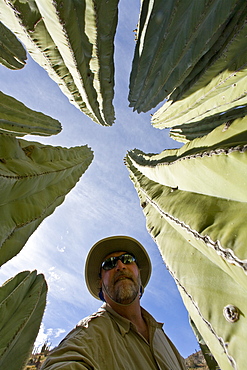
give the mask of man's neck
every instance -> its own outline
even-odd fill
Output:
[[[131,303],[132,304],[126,305],[119,304],[109,299],[108,301],[107,299],[107,304],[116,312],[121,316],[133,322],[133,320],[136,321],[138,321],[142,319],[141,309],[140,305],[140,301],[138,297]]]
[[[138,296],[136,300],[129,305],[120,305],[113,301],[108,301],[107,303],[116,313],[132,322],[136,327],[139,333],[148,341],[148,328],[146,323],[142,315],[139,297]]]

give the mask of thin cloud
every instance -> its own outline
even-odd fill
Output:
[[[43,322],[42,321],[41,326],[39,332],[34,345],[35,352],[39,352],[44,344],[46,343],[51,349],[52,345],[52,339],[61,337],[61,335],[65,333],[65,330],[61,328],[55,328],[57,329],[51,328],[45,329],[45,326]]]

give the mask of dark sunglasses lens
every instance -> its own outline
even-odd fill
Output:
[[[116,265],[118,260],[119,260],[124,264],[129,264],[133,262],[135,262],[135,258],[131,255],[129,254],[125,254],[118,257],[111,257],[105,260],[102,264],[102,268],[107,271],[113,269]]]
[[[108,270],[109,270],[115,267],[116,265],[115,257],[111,257],[107,259],[102,263],[102,268],[107,271]]]
[[[135,261],[135,259],[132,255],[126,254],[124,255],[123,255],[118,259],[120,259],[122,263],[127,264],[129,264]]]

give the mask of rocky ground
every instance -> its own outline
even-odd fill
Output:
[[[209,370],[205,359],[201,351],[199,351],[189,356],[185,361],[187,369],[190,370],[194,369],[201,370]]]

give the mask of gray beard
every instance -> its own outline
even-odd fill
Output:
[[[113,301],[120,304],[124,304],[126,305],[132,303],[136,298],[140,292],[141,281],[140,280],[140,275],[137,281],[130,280],[127,284],[119,284],[117,283],[112,286],[103,286],[106,293]]]
[[[115,299],[114,299],[117,303],[124,304],[128,304],[134,301],[137,296],[139,292],[139,284],[137,284],[132,281],[131,280],[131,284],[129,283],[123,287],[119,287],[118,289],[115,289]]]

